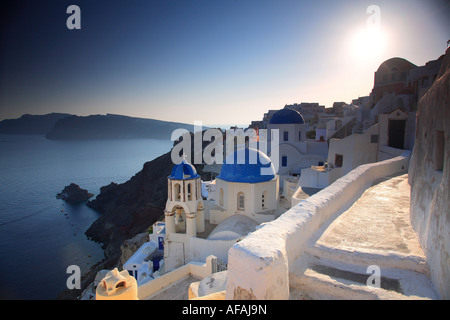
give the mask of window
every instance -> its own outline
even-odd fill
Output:
[[[176,183],[178,184],[175,184],[174,188],[175,194],[175,199],[176,201],[180,201],[181,199],[181,189],[180,184]]]
[[[221,188],[220,187],[219,198],[219,202],[220,206],[223,206],[223,199],[224,197],[223,193],[223,189]]]
[[[401,72],[401,80],[404,81],[406,80],[406,72]]]
[[[237,206],[238,210],[244,210],[245,208],[245,198],[244,193],[240,192],[239,191],[237,198],[237,203],[238,201]]]
[[[301,141],[302,139],[301,131],[299,131],[298,134],[298,140]]]
[[[191,184],[192,183],[188,183],[187,187],[187,191],[188,201],[191,201],[192,199]]]
[[[435,170],[443,171],[444,161],[444,156],[445,142],[444,131],[436,131],[434,157],[434,164]]]
[[[287,167],[287,157],[286,155],[282,155],[282,162],[281,160],[282,164],[282,167]]]
[[[378,143],[379,136],[377,135],[371,135],[371,143]]]
[[[343,163],[343,155],[337,154],[335,156],[335,164],[334,162],[335,167],[342,167]]]
[[[397,81],[398,79],[398,70],[399,72],[398,68],[392,68],[391,71],[391,81]]]
[[[265,209],[266,207],[267,195],[267,191],[265,191],[262,193],[261,202],[262,209]]]
[[[288,140],[289,134],[288,136],[289,132],[288,131],[284,131],[283,134],[283,141],[288,141]]]
[[[264,204],[265,200],[265,196],[263,192],[262,197],[261,203],[262,205],[262,209],[266,208],[265,207],[265,202]]]

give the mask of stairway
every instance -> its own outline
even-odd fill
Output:
[[[429,270],[425,256],[409,221],[409,187],[406,174],[383,179],[372,186],[346,211],[316,232],[302,255],[289,266],[290,294],[291,299],[380,299],[385,300],[422,299],[439,299],[429,278]]]
[[[290,269],[290,295],[293,300],[311,299],[316,300],[364,300],[368,299],[383,300],[432,299],[439,299],[428,276],[428,269],[426,263],[421,257],[403,256],[397,254],[383,255],[368,253],[337,250],[321,247],[312,247],[296,261]],[[379,285],[373,280],[374,270],[369,267],[374,265],[379,272]]]

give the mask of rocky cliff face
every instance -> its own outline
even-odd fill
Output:
[[[140,247],[145,243],[149,241],[149,236],[148,232],[144,232],[134,236],[133,238],[124,241],[120,247],[121,253],[118,265],[119,270],[123,270],[123,266]]]
[[[438,76],[432,86],[418,103],[415,143],[411,159],[409,173],[409,179],[411,186],[411,218],[413,226],[419,237],[419,241],[426,255],[429,264],[432,281],[444,300],[450,298],[450,169],[450,50],[448,48]]]
[[[102,216],[93,223],[90,228],[86,231],[86,235],[95,241],[103,243],[108,252],[116,252],[124,240],[132,237],[138,233],[144,232],[147,229],[163,215],[164,206],[167,199],[167,178],[170,174],[173,166],[169,152],[149,162],[145,163],[142,170],[125,183],[121,184],[112,183],[109,185],[101,188],[100,194],[93,200],[87,203],[88,206],[102,213]]]

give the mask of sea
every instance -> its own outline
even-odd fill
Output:
[[[49,140],[39,135],[10,135],[0,134],[0,299],[41,300],[49,300],[56,299],[59,293],[68,288],[66,282],[73,272],[68,267],[74,265],[79,267],[82,274],[88,271],[90,267],[105,258],[100,244],[86,238],[85,232],[100,214],[83,203],[71,204],[56,198],[56,194],[62,191],[65,186],[75,183],[95,196],[99,194],[100,188],[112,182],[119,183],[125,182],[142,169],[143,164],[171,150],[173,141],[146,139],[99,140],[65,141]]]

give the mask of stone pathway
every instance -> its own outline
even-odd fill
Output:
[[[332,223],[317,242],[317,244],[344,250],[362,250],[368,252],[387,251],[404,255],[413,255],[425,258],[417,237],[410,223],[410,188],[407,174],[399,176],[386,178],[377,182],[370,188],[345,212]]]
[[[172,284],[163,290],[152,296],[146,300],[188,300],[188,293],[190,284],[194,282],[199,281],[198,279],[192,276],[188,276]]]
[[[428,275],[429,271],[425,256],[410,222],[410,188],[407,174],[382,178],[365,191],[361,197],[347,210],[330,223],[322,234],[318,233],[317,239],[294,264],[290,272],[291,299],[438,299]],[[378,270],[379,287],[371,287],[367,281],[374,271]]]

